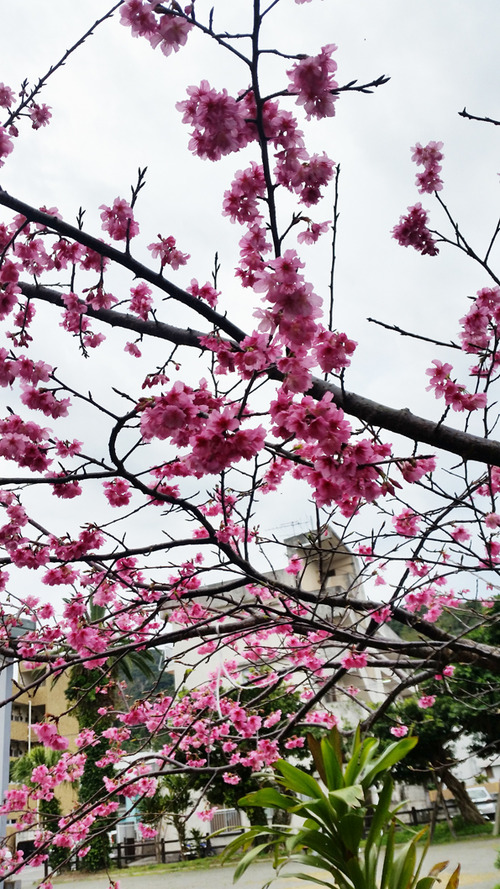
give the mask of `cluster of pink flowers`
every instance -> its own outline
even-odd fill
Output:
[[[398,738],[402,738],[406,736],[409,730],[407,726],[402,724],[395,725],[390,728],[390,732],[394,737]]]
[[[263,446],[265,433],[262,425],[252,429],[243,429],[237,404],[224,407],[222,399],[213,397],[205,386],[195,390],[178,381],[168,392],[141,405],[141,434],[146,441],[156,438],[163,440],[168,439],[179,447],[191,447],[190,453],[178,461],[177,469],[184,474],[192,474],[196,477],[219,472],[242,459],[247,460],[256,455]]]
[[[132,208],[128,202],[121,198],[116,198],[113,203],[112,207],[102,204],[99,209],[101,209],[102,228],[109,233],[110,237],[114,240],[125,240],[136,236],[139,232],[139,224],[134,220]]]
[[[419,527],[420,517],[407,507],[400,514],[393,517],[393,524],[397,533],[403,536],[412,537],[418,533]]]
[[[419,202],[413,206],[408,207],[408,215],[400,217],[399,223],[392,229],[392,235],[398,242],[402,246],[411,246],[424,255],[436,256],[439,252],[431,233],[427,226],[427,212],[423,209],[421,204]]]
[[[463,350],[468,353],[478,355],[482,358],[489,356],[489,362],[485,364],[482,360],[480,368],[473,368],[471,372],[481,376],[488,376],[489,372],[496,369],[500,361],[500,357],[496,350],[496,343],[498,339],[500,319],[500,287],[493,287],[480,289],[468,313],[459,320],[462,327],[460,338]]]
[[[325,330],[321,325],[318,325],[317,333],[315,338],[314,349],[318,363],[324,373],[339,373],[350,365],[351,361],[350,357],[355,351],[357,344],[355,341],[349,339],[345,333]]]
[[[132,495],[129,483],[119,477],[109,482],[105,482],[103,486],[105,495],[110,505],[116,507],[124,506],[129,503]]]
[[[366,667],[368,660],[367,652],[360,652],[352,651],[344,655],[341,659],[341,663],[344,668],[348,670],[353,669],[358,669]]]
[[[424,165],[424,171],[417,174],[416,181],[418,190],[421,194],[426,193],[431,193],[441,190],[443,185],[442,181],[439,176],[441,169],[440,161],[444,158],[441,150],[443,146],[443,142],[437,142],[431,141],[428,145],[424,147],[418,142],[412,150],[412,160],[418,165]]]
[[[289,91],[298,95],[297,103],[303,106],[306,113],[307,119],[330,117],[335,114],[334,102],[337,97],[331,93],[339,86],[333,77],[338,65],[331,56],[337,48],[334,44],[323,46],[318,56],[308,57],[297,62],[287,73],[290,78]]]
[[[426,374],[431,378],[427,390],[434,390],[436,398],[443,397],[447,406],[451,406],[454,411],[460,412],[467,411],[467,412],[485,408],[487,403],[487,396],[484,392],[470,393],[466,391],[465,387],[450,379],[450,374],[453,369],[451,364],[443,363],[435,358],[432,363],[435,366],[427,369]]]
[[[247,108],[243,102],[239,102],[228,94],[226,90],[217,93],[206,80],[202,80],[199,87],[192,86],[187,89],[189,98],[176,104],[177,109],[183,113],[182,121],[192,127],[189,149],[199,157],[213,161],[218,160],[223,156],[240,150],[256,137],[255,127],[247,120]]]
[[[8,132],[4,127],[0,125],[0,167],[4,165],[4,161],[3,158],[7,157],[11,153],[13,149],[13,144]]]
[[[33,724],[32,729],[35,733],[39,741],[45,746],[55,750],[65,750],[68,746],[68,740],[59,734],[56,725],[49,723],[41,723],[39,724]]]
[[[177,9],[161,7],[156,3],[152,3],[147,0],[126,0],[120,10],[121,23],[130,28],[134,37],[140,36],[146,38],[154,49],[159,46],[166,57],[173,51],[176,52],[186,44],[187,38],[192,25]],[[159,18],[154,14],[159,13]]]
[[[39,105],[34,103],[30,106],[29,115],[32,121],[32,128],[36,130],[48,124],[52,116],[50,109],[46,104]]]
[[[159,258],[161,263],[161,270],[168,264],[175,272],[181,265],[185,265],[190,257],[189,254],[184,254],[177,248],[175,239],[172,235],[165,238],[158,235],[159,241],[154,243],[150,244],[148,248],[151,252],[154,258]]]
[[[421,709],[426,709],[431,708],[434,704],[436,699],[436,695],[422,695],[418,700],[418,707]]]
[[[0,83],[0,107],[9,108],[13,103],[15,98],[15,94],[13,90],[8,86],[3,83]]]
[[[142,319],[146,320],[153,303],[151,290],[145,282],[142,282],[130,290],[131,296],[129,305],[130,311],[138,315]]]
[[[258,199],[264,197],[266,190],[266,185],[262,166],[252,162],[249,168],[237,172],[230,189],[224,193],[223,214],[229,216],[232,222],[247,223],[252,223],[260,218]]]

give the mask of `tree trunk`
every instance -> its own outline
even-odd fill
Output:
[[[485,820],[469,797],[463,783],[452,774],[448,767],[440,766],[439,771],[441,779],[446,785],[453,795],[460,812],[463,818],[467,823],[478,824],[484,824]]]

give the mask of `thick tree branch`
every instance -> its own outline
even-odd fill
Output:
[[[135,277],[145,280],[206,319],[236,341],[241,341],[245,335],[240,329],[226,318],[215,311],[207,304],[198,299],[164,278],[162,274],[153,272],[150,268],[131,257],[128,253],[121,251],[73,226],[35,208],[11,196],[0,187],[0,204],[24,216],[30,221],[39,223],[62,236],[85,246],[132,272]]]
[[[415,442],[422,442],[439,449],[456,455],[465,461],[473,460],[493,466],[500,466],[500,442],[461,431],[415,415],[408,409],[396,409],[348,391],[333,383],[313,377],[313,384],[308,393],[319,400],[327,393],[331,393],[337,406],[343,409],[345,413],[366,423],[398,434]],[[88,315],[112,326],[130,329],[142,334],[166,340],[175,344],[199,348],[201,332],[189,328],[181,329],[155,320],[144,321],[134,316],[112,310],[94,310],[89,306]],[[21,283],[23,293],[30,298],[38,298],[64,308],[64,303],[57,291],[42,286]],[[273,366],[268,372],[269,378],[281,382],[284,376]],[[155,276],[164,284],[169,283],[159,276],[149,273],[148,280],[153,284]],[[241,341],[246,334],[238,328],[234,340]],[[227,327],[234,327],[217,313],[213,313]],[[114,251],[122,258],[127,258],[118,251]],[[91,240],[103,247],[107,246]],[[3,195],[0,191],[0,204]]]

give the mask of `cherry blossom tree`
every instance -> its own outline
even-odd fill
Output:
[[[0,421],[2,586],[1,653],[5,663],[22,662],[33,668],[33,685],[75,669],[90,671],[92,694],[104,693],[93,724],[81,728],[75,754],[51,717],[34,728],[39,742],[62,753],[56,766],[7,794],[3,812],[17,812],[19,830],[34,824],[33,799],[50,799],[58,783],[81,777],[87,753],[105,739],[102,792],[62,819],[58,831],[39,830],[33,862],[45,861],[50,844],[85,855],[96,821],[114,817],[120,796],[152,797],[164,771],[221,774],[235,784],[239,765],[258,771],[277,760],[279,746],[300,747],[303,724],[334,725],[338,716],[321,703],[346,677],[367,670],[392,679],[376,710],[360,701],[366,728],[406,690],[458,663],[498,672],[500,654],[494,646],[468,639],[469,625],[454,633],[439,628],[439,615],[477,598],[477,624],[490,626],[500,555],[496,502],[500,488],[500,446],[495,439],[500,282],[493,269],[499,223],[483,249],[470,244],[442,196],[445,162],[441,141],[412,147],[417,170],[415,203],[394,220],[393,238],[431,264],[443,249],[461,251],[477,266],[477,293],[450,318],[450,341],[393,327],[394,336],[413,336],[434,344],[438,355],[427,371],[429,417],[422,417],[349,390],[349,370],[358,344],[334,323],[334,266],[321,293],[310,280],[322,242],[330,240],[335,261],[340,167],[309,135],[330,124],[339,105],[384,89],[388,78],[344,82],[335,60],[336,45],[321,40],[312,54],[290,53],[278,43],[281,1],[246,0],[240,31],[225,26],[223,2],[208,11],[199,0],[190,6],[121,0],[34,85],[0,84],[0,160],[4,185],[24,130],[51,125],[50,79],[100,24],[124,29],[164,57],[167,72],[198,34],[236,66],[240,76],[219,89],[210,84],[210,70],[172,109],[187,125],[189,152],[209,164],[233,163],[217,208],[233,225],[239,260],[231,282],[222,287],[219,258],[211,270],[193,268],[189,250],[168,228],[156,235],[140,212],[147,171],[140,169],[130,195],[100,205],[101,231],[88,229],[81,210],[74,225],[52,207],[37,207],[0,187],[0,309],[4,338],[0,353],[0,381],[6,397]],[[221,667],[201,686],[122,705],[114,690],[118,667],[127,655],[160,646]],[[263,531],[259,519],[278,492],[294,489],[313,504],[317,522],[289,561],[280,537]],[[321,574],[316,590],[303,582],[310,564],[321,562],[327,537],[331,552],[350,553],[357,568],[346,589],[331,586]],[[132,764],[121,758],[134,725],[162,739]],[[259,716],[260,702],[296,690],[302,702],[296,711]],[[407,640],[387,630],[388,621],[419,633]],[[191,194],[186,187],[194,218],[203,210],[203,194]],[[3,874],[23,863],[4,854]],[[253,691],[243,707],[234,688]],[[311,17],[315,4],[296,0]],[[357,690],[343,683],[347,698]]]

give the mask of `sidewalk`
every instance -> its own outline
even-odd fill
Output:
[[[119,880],[120,889],[164,889],[168,882],[168,889],[232,889],[236,885],[236,889],[260,889],[273,876],[274,870],[269,862],[258,862],[251,866],[237,884],[233,883],[233,867],[215,867],[205,870],[189,870],[158,872],[145,871],[143,875],[130,876],[125,868],[113,878]],[[423,874],[427,873],[434,864],[444,861],[450,862],[436,887],[443,887],[459,862],[461,866],[460,889],[492,889],[500,880],[500,870],[495,868],[494,863],[500,848],[500,836],[459,841],[431,847],[426,857]],[[109,889],[109,879],[102,877],[97,878],[80,875],[78,880],[58,881],[54,886],[69,889],[82,885],[87,889]],[[26,870],[22,875],[22,889],[32,889],[43,879],[42,868]],[[307,883],[291,877],[281,879],[276,885],[277,889],[306,889]]]

